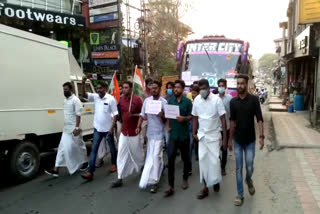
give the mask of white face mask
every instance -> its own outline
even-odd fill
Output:
[[[200,93],[201,97],[205,99],[208,95],[208,91],[206,90],[201,90]]]

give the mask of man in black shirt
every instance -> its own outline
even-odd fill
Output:
[[[256,117],[258,124],[260,136],[259,137],[260,150],[262,150],[264,146],[263,118],[259,101],[257,97],[248,93],[248,76],[244,75],[239,75],[237,78],[237,86],[238,96],[232,99],[230,103],[230,135],[229,150],[232,151],[232,141],[233,139],[234,150],[236,162],[236,171],[237,189],[238,195],[234,202],[236,206],[241,206],[243,202],[243,179],[242,175],[243,161],[243,154],[245,155],[246,169],[246,183],[247,183],[250,195],[254,195],[255,189],[251,178],[252,176],[254,167],[255,145],[256,138],[255,134],[255,130],[254,117]]]

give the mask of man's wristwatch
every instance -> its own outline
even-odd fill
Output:
[[[261,139],[265,139],[265,136],[264,135],[260,135],[259,139],[260,138]]]

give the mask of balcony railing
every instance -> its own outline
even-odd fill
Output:
[[[0,0],[0,2],[1,2],[18,5],[25,7],[33,8],[57,12],[71,14],[78,14],[78,15],[82,14],[81,6],[82,4],[82,0]]]

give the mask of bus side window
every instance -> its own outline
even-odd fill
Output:
[[[82,83],[77,83],[78,92],[79,94],[79,98],[81,101],[82,102],[87,102],[89,101],[85,98],[84,97],[82,93],[82,87],[83,87]],[[86,92],[93,93],[92,89],[90,85],[90,83],[86,83],[85,85],[86,89]]]

